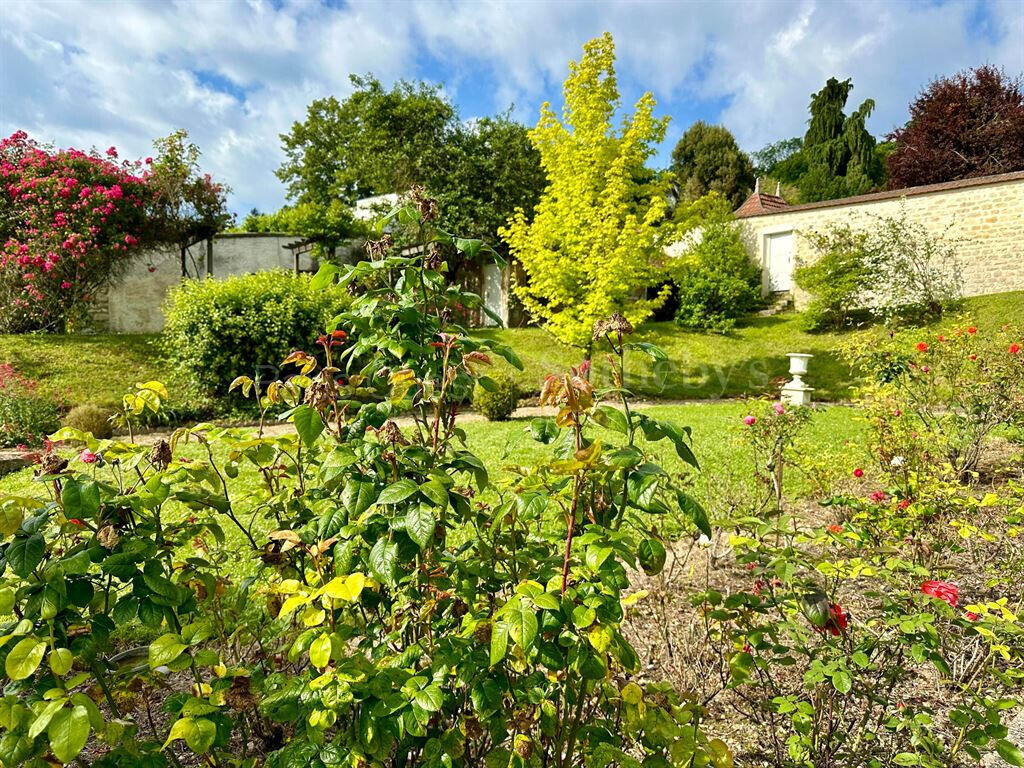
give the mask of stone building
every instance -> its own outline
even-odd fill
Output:
[[[897,216],[902,209],[910,219],[923,225],[930,231],[956,242],[965,296],[1024,290],[1024,171],[874,193],[847,198],[799,205],[790,205],[778,195],[766,194],[758,188],[734,213],[743,228],[755,261],[762,265],[764,294],[794,298],[798,308],[807,299],[794,287],[793,276],[794,267],[814,259],[814,251],[801,233],[825,230],[837,224],[846,224],[856,229],[870,228],[873,218]]]

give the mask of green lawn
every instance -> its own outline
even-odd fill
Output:
[[[172,372],[163,360],[156,343],[159,337],[154,334],[112,334],[78,335],[25,334],[21,335],[0,335],[0,362],[10,362],[19,373],[39,382],[39,390],[69,406],[90,403],[112,408],[119,404],[124,393],[136,383],[156,379],[167,382],[172,376]]]
[[[840,355],[840,345],[855,342],[862,332],[832,333],[807,333],[801,329],[801,316],[795,312],[765,318],[755,317],[743,326],[724,334],[688,332],[669,322],[644,324],[634,339],[658,344],[668,353],[669,361],[652,364],[647,355],[637,354],[627,361],[627,370],[635,371],[627,383],[637,396],[654,399],[691,399],[724,398],[777,392],[781,381],[788,378],[788,352],[813,353],[807,382],[816,389],[815,398],[826,401],[841,401],[850,399],[855,377]],[[524,393],[536,393],[544,375],[581,361],[581,351],[563,346],[538,327],[479,331],[479,335],[497,339],[513,347],[525,363],[525,372],[513,372]],[[1024,318],[1024,291],[966,299],[962,314],[977,326],[997,326]],[[594,362],[597,379],[607,380],[607,365],[599,354]],[[949,326],[958,319],[949,317],[935,324],[936,328]]]
[[[713,515],[725,514],[729,505],[748,498],[752,484],[750,454],[745,442],[742,418],[747,412],[742,401],[653,406],[644,412],[692,428],[694,451],[702,467],[698,473],[679,461],[667,440],[648,446],[669,473],[681,475]],[[866,424],[856,409],[842,406],[822,407],[813,416],[799,443],[802,453],[809,458],[805,471],[792,471],[787,475],[786,492],[793,496],[803,495],[812,489],[812,484],[824,471],[839,479],[848,478],[852,469],[863,461],[863,440]],[[517,419],[505,422],[466,421],[464,425],[470,449],[480,457],[490,471],[492,480],[500,485],[512,477],[509,467],[528,464],[550,454],[551,448],[532,440],[526,431],[528,420]],[[259,483],[257,474],[243,470],[238,477],[227,481],[241,517],[254,504],[251,498]],[[32,468],[27,468],[0,479],[0,494],[34,495],[45,492],[34,479]],[[202,462],[206,455],[195,443],[182,446],[178,455]],[[245,543],[236,531],[239,546]],[[225,532],[232,526],[225,520]]]
[[[670,322],[648,323],[635,335],[637,340],[653,342],[667,350],[670,360],[654,364],[644,355],[633,355],[626,365],[631,372],[627,383],[639,397],[651,399],[693,399],[724,398],[775,392],[788,370],[787,352],[813,353],[808,381],[816,390],[817,400],[840,401],[850,398],[854,376],[839,354],[839,345],[857,340],[859,332],[810,334],[800,330],[800,316],[792,313],[766,318],[752,318],[746,325],[726,334],[686,332]],[[157,335],[0,335],[0,362],[11,362],[19,372],[39,381],[41,391],[60,399],[69,406],[90,402],[109,407],[116,405],[124,392],[135,383],[155,378],[170,384],[174,402],[174,372],[160,355]],[[514,373],[525,394],[536,394],[545,375],[581,361],[581,351],[564,347],[538,327],[475,331],[477,335],[498,339],[514,348],[525,363],[525,371]],[[1024,291],[968,299],[963,312],[975,325],[999,325],[1024,317]],[[607,380],[607,367],[602,354],[595,358],[595,375],[598,381]],[[938,325],[944,327],[955,321],[947,319]]]

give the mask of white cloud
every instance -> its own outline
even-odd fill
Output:
[[[348,73],[373,72],[385,81],[440,73],[466,117],[516,105],[516,116],[532,122],[542,99],[557,100],[569,58],[578,58],[582,42],[608,29],[617,39],[621,90],[627,106],[646,88],[654,90],[664,112],[677,115],[670,142],[697,116],[725,123],[748,150],[804,131],[808,96],[830,76],[853,77],[855,104],[870,96],[878,105],[869,127],[882,134],[905,119],[907,103],[930,78],[988,61],[1016,73],[1024,71],[1024,11],[1019,0],[935,4],[827,1],[722,3],[619,2],[600,4],[571,0],[521,2],[429,0],[377,3],[353,1],[338,8],[301,0],[180,0],[171,4],[124,0],[100,4],[76,0],[53,3],[0,0],[0,132],[23,128],[40,139],[64,145],[117,145],[126,155],[145,156],[154,138],[184,126],[202,148],[208,169],[233,187],[232,207],[241,212],[253,205],[266,209],[282,203],[283,189],[273,173],[281,159],[278,135],[303,115],[312,98],[349,93]]]

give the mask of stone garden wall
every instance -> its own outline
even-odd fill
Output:
[[[776,211],[741,218],[753,257],[761,264],[765,265],[765,240],[767,235],[794,231],[797,265],[814,257],[813,248],[799,233],[826,229],[833,225],[846,223],[858,228],[871,227],[873,217],[898,215],[903,207],[907,215],[933,231],[957,242],[965,294],[969,296],[1024,289],[1024,172],[1014,173],[860,196],[841,200],[795,206]],[[797,292],[796,300],[798,307],[806,299]]]

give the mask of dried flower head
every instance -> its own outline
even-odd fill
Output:
[[[68,460],[53,452],[48,452],[41,457],[39,473],[45,475],[56,475],[62,473],[68,466]]]
[[[409,195],[413,203],[417,208],[423,220],[428,222],[436,219],[439,213],[439,209],[437,201],[427,196],[426,191],[421,185],[413,185],[409,191]]]
[[[336,383],[329,373],[325,371],[321,371],[317,378],[313,380],[305,392],[304,398],[304,402],[318,411],[322,411],[331,406],[334,401],[336,392]]]
[[[115,528],[111,525],[106,525],[97,532],[96,537],[100,544],[105,548],[112,551],[117,545],[119,541],[119,536]]]
[[[166,440],[161,439],[154,445],[150,455],[150,460],[157,468],[162,470],[167,468],[173,457],[171,446]]]
[[[392,420],[388,420],[378,429],[378,435],[381,440],[394,446],[403,445],[408,445],[408,442],[402,434],[396,422]]]
[[[593,338],[598,339],[606,335],[613,333],[621,335],[629,335],[633,333],[634,329],[630,322],[619,312],[615,312],[609,318],[597,322],[594,329]]]
[[[379,259],[385,257],[393,246],[393,239],[390,233],[385,233],[377,240],[367,240],[364,247],[367,254],[371,259]]]
[[[435,241],[430,243],[427,247],[427,252],[424,261],[424,265],[427,269],[434,270],[438,270],[441,266],[443,262],[442,250],[440,244]]]

